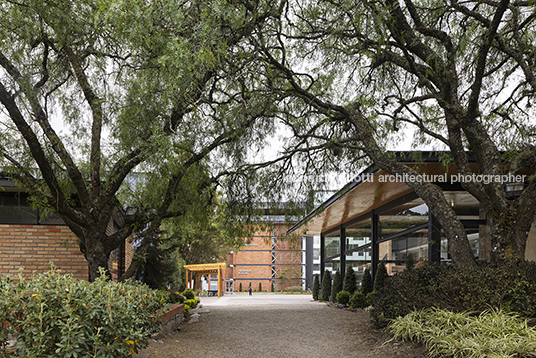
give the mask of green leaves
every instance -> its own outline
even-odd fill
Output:
[[[16,354],[29,357],[127,357],[147,345],[152,332],[159,328],[159,318],[165,306],[163,297],[141,284],[132,282],[118,283],[107,281],[104,274],[93,283],[74,280],[70,275],[64,275],[52,268],[49,272],[35,276],[27,280],[20,276],[20,283],[15,285],[10,278],[0,278],[0,339],[4,341],[9,333],[17,336],[17,347]]]

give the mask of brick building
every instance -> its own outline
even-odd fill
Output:
[[[87,279],[89,275],[87,262],[79,248],[78,239],[64,223],[60,217],[54,214],[45,218],[41,216],[39,210],[28,205],[28,194],[16,187],[12,181],[7,179],[0,179],[0,185],[3,189],[0,193],[0,275],[17,276],[20,268],[24,268],[24,276],[30,276],[35,271],[41,273],[49,270],[51,262],[64,273],[70,273],[77,279]],[[124,244],[111,255],[109,265],[113,278],[115,279],[129,266],[132,259],[133,247],[132,240],[126,240]],[[119,228],[122,220],[122,214],[118,208],[108,227],[110,233]]]
[[[227,257],[227,268],[224,274],[226,292],[239,291],[241,286],[243,291],[247,291],[250,285],[253,291],[258,291],[260,286],[262,291],[271,291],[272,285],[276,291],[298,286],[304,288],[306,269],[304,240],[298,236],[290,236],[285,233],[290,226],[285,221],[285,216],[269,216],[270,224],[257,230],[251,237],[245,239],[245,244],[242,250],[229,253]]]

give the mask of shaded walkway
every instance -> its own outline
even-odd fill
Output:
[[[202,303],[210,312],[201,314],[200,322],[192,324],[185,324],[183,330],[166,338],[163,343],[152,343],[145,352],[150,358],[185,357],[230,357],[310,358],[341,357],[422,357],[423,349],[403,343],[393,343],[382,345],[388,337],[381,333],[374,332],[368,321],[368,314],[363,312],[357,313],[328,307],[324,304],[311,301],[311,296],[297,295],[289,295],[257,294],[250,297],[243,294],[235,294],[216,299],[202,298]]]

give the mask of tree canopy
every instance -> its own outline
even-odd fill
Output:
[[[211,188],[224,170],[221,158],[239,157],[241,149],[253,140],[262,140],[271,127],[270,122],[261,123],[262,102],[251,105],[258,97],[245,95],[241,86],[243,67],[250,59],[250,49],[241,45],[241,39],[273,8],[215,1],[127,1],[117,0],[61,1],[22,0],[18,2],[3,1],[0,23],[0,89],[1,117],[0,158],[4,173],[19,181],[33,196],[33,204],[57,212],[80,240],[80,248],[88,262],[91,281],[98,275],[98,267],[106,267],[111,251],[134,232],[141,238],[138,254],[143,255],[157,236],[164,219],[184,215],[184,209],[180,204],[184,189],[196,196]],[[114,233],[107,231],[114,209],[123,207],[121,193],[136,190],[135,198],[142,198],[135,215],[125,218],[123,225]],[[214,159],[210,167],[211,177],[206,180],[191,174],[197,165],[206,165],[210,159]],[[136,180],[134,172],[154,174],[151,180]],[[140,261],[136,258],[125,276],[132,276]]]
[[[413,147],[447,152],[442,161],[454,165],[459,174],[471,176],[470,157],[475,158],[479,174],[495,177],[505,174],[527,173],[522,194],[516,198],[507,197],[505,183],[497,180],[462,182],[463,188],[476,198],[487,215],[492,235],[492,260],[513,259],[523,261],[527,236],[536,212],[536,184],[533,171],[536,166],[535,127],[533,103],[536,89],[535,66],[536,9],[532,1],[480,1],[408,0],[358,1],[334,0],[306,1],[296,0],[282,3],[285,7],[251,35],[251,41],[263,57],[266,89],[279,94],[281,119],[290,134],[278,162],[280,168],[305,168],[316,176],[327,167],[352,171],[362,165],[362,158],[367,158],[388,173],[409,177],[419,176],[415,169],[400,163],[389,153],[408,133]],[[439,188],[431,182],[406,182],[425,201],[445,232],[452,258],[460,264],[473,265],[474,260],[463,225]]]

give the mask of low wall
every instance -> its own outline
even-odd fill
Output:
[[[163,320],[160,332],[156,334],[153,338],[158,339],[174,331],[179,331],[182,327],[185,317],[184,304],[171,304],[168,311],[162,316],[162,320]]]

